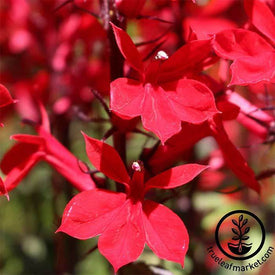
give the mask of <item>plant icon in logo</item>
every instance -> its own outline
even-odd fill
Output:
[[[259,218],[255,214],[250,212],[246,210],[235,210],[229,212],[222,217],[218,223],[215,232],[215,236],[216,244],[223,254],[232,259],[237,260],[245,260],[251,258],[257,254],[262,248],[264,244],[265,240],[265,230],[263,224]],[[252,238],[253,242],[251,240]]]
[[[248,219],[243,219],[243,215],[240,215],[237,222],[236,218],[231,220],[232,222],[237,228],[231,228],[232,232],[236,235],[232,237],[232,240],[238,241],[238,243],[237,244],[233,243],[228,243],[228,247],[232,253],[236,254],[237,255],[243,255],[249,252],[251,248],[252,244],[252,243],[246,244],[248,243],[242,242],[250,239],[248,238],[250,237],[245,235],[250,231],[250,227],[245,227],[248,221]]]

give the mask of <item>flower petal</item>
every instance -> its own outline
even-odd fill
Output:
[[[114,214],[119,207],[124,203],[126,198],[125,194],[102,190],[95,189],[82,192],[76,195],[67,205],[64,211],[62,219],[62,223],[56,232],[63,232],[73,237],[80,239],[86,239],[91,238],[102,233],[116,217]]]
[[[253,170],[249,167],[247,163],[240,153],[229,139],[227,134],[223,126],[222,121],[220,116],[216,116],[213,120],[209,120],[210,126],[211,131],[213,136],[218,144],[222,152],[225,161],[228,166],[235,174],[235,175],[249,187],[259,193],[260,191],[260,186],[258,182],[255,177]]]
[[[150,169],[156,174],[165,170],[173,165],[177,161],[183,158],[187,150],[188,150],[197,142],[201,139],[205,137],[210,135],[210,131],[208,126],[208,122],[201,123],[203,124],[198,124],[182,123],[182,130],[177,134],[168,140],[164,145],[160,145],[151,158],[150,157],[149,163]]]
[[[13,100],[9,92],[6,87],[1,84],[0,85],[0,107],[3,107],[7,105],[11,104],[15,102],[15,100]]]
[[[242,85],[255,84],[261,82],[261,81],[275,83],[275,52],[268,51],[270,52],[260,53],[254,57],[246,56],[235,60],[231,66],[232,76],[231,80],[229,85]]]
[[[34,153],[38,151],[39,147],[37,144],[21,143],[17,143],[10,149],[5,154],[1,161],[0,165],[1,169],[4,174],[8,174],[11,170],[22,163],[23,163],[29,159]]]
[[[275,43],[275,18],[272,12],[269,8],[265,3],[258,0],[244,0],[244,4],[245,10],[251,21],[254,26],[266,36],[269,38]]]
[[[38,102],[38,104],[41,116],[41,126],[37,127],[38,129],[37,128],[38,133],[39,133],[40,128],[43,128],[43,130],[49,133],[51,132],[50,129],[50,123],[48,115],[45,108],[41,102]]]
[[[7,191],[6,187],[1,177],[0,178],[0,195],[5,195],[8,201],[9,201],[9,195]]]
[[[256,56],[260,53],[264,53],[267,51],[271,51],[273,50],[272,46],[267,43],[261,36],[254,32],[242,29],[234,29],[230,30],[227,30],[217,33],[214,38],[213,42],[213,46],[216,52],[219,56],[224,58],[233,60],[245,56]]]
[[[16,166],[11,170],[9,172],[6,177],[4,181],[5,186],[7,191],[10,191],[14,189],[22,180],[29,172],[32,168],[34,166],[42,159],[45,153],[43,152],[38,151],[25,159],[25,161]]]
[[[111,23],[115,36],[117,44],[122,54],[131,67],[138,71],[142,76],[143,74],[143,65],[141,57],[136,47],[133,42],[129,36],[125,31]]]
[[[152,188],[171,189],[185,184],[192,180],[199,174],[203,171],[208,168],[208,166],[196,164],[185,164],[187,165],[183,165],[172,168],[148,180],[145,184],[146,191],[147,191]]]
[[[17,134],[13,135],[9,138],[23,143],[32,144],[41,145],[45,145],[45,141],[43,137],[31,135],[25,134]]]
[[[211,117],[218,112],[215,104],[215,100],[213,94],[206,85],[200,82],[195,80],[185,79],[178,80],[180,81],[165,84],[163,87],[167,92],[166,93],[170,103],[173,111],[181,121],[197,124],[201,123]]]
[[[129,199],[120,210],[115,217],[112,222],[99,239],[98,244],[99,251],[104,255],[113,266],[116,272],[120,267],[136,260],[142,252],[144,248],[145,242],[145,235],[142,220],[142,208],[141,203],[132,204]]]
[[[130,178],[127,172],[123,162],[115,149],[109,145],[103,142],[93,138],[89,137],[84,133],[82,133],[85,139],[86,147],[87,154],[91,162],[97,169],[108,177],[127,186],[130,180]]]
[[[110,100],[110,109],[123,118],[127,119],[135,117],[140,116],[142,112],[145,94],[143,86],[139,81],[132,80],[125,78],[119,78],[111,83]]]
[[[142,114],[142,122],[145,129],[154,132],[160,139],[163,144],[168,138],[169,138],[180,131],[181,127],[181,122],[175,113],[167,95],[167,93],[160,87],[154,87],[149,84],[146,84],[145,89],[145,93],[146,93],[144,101],[144,106]]]
[[[186,44],[180,48],[169,58],[161,65],[159,72],[159,82],[163,83],[169,81],[173,81],[179,79],[184,73],[196,70],[201,69],[205,60],[212,55],[211,40],[195,40],[197,41],[192,41]]]
[[[143,207],[144,214],[143,215],[143,219],[146,236],[146,242],[148,245],[157,256],[163,259],[172,261],[180,263],[183,267],[184,263],[184,258],[188,248],[189,242],[189,238],[188,233],[183,222],[178,216],[165,206],[148,200],[144,202]]]

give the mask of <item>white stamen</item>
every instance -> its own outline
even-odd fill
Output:
[[[167,53],[163,51],[159,51],[155,57],[156,60],[165,60],[169,58],[170,57],[166,54]]]
[[[136,171],[140,172],[141,171],[141,167],[139,163],[140,162],[135,161],[134,163],[133,161],[132,168],[135,172]]]

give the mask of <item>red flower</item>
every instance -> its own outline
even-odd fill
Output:
[[[15,188],[28,173],[39,161],[44,160],[50,164],[80,191],[92,189],[95,187],[94,183],[90,177],[90,176],[84,173],[80,170],[77,158],[70,152],[50,134],[49,123],[46,112],[41,104],[40,108],[42,115],[42,125],[36,127],[39,136],[23,134],[19,134],[11,136],[11,139],[18,141],[4,156],[1,162],[1,169],[6,176],[4,183],[6,190],[9,191]],[[0,187],[0,194],[5,194],[4,189]]]
[[[112,24],[118,46],[129,65],[139,73],[139,80],[124,78],[119,78],[111,83],[110,106],[113,112],[125,119],[141,116],[142,122],[145,129],[154,132],[160,139],[163,143],[169,138],[181,130],[181,121],[197,124],[202,122],[213,116],[217,111],[214,98],[212,92],[202,83],[195,80],[187,79],[181,77],[189,75],[202,69],[204,61],[211,56],[211,48],[209,40],[192,41],[179,49],[170,58],[162,51],[160,51],[153,62],[145,69],[140,55],[132,41],[126,32]]]
[[[84,134],[87,153],[90,160],[96,168],[110,178],[125,185],[127,194],[97,189],[93,190],[85,191],[75,196],[68,204],[65,209],[63,216],[62,223],[57,232],[61,231],[79,239],[86,239],[101,235],[98,244],[99,251],[110,261],[116,271],[122,266],[137,259],[141,253],[146,243],[160,258],[173,261],[184,264],[184,257],[188,248],[189,240],[187,230],[179,217],[166,207],[162,205],[144,198],[145,194],[152,188],[170,189],[187,183],[208,167],[196,164],[189,164],[176,167],[168,170],[150,179],[144,185],[144,172],[139,162],[134,162],[132,166],[135,174],[130,178],[117,152],[109,145],[95,139],[89,137]]]
[[[254,32],[242,29],[234,29],[230,30],[226,30],[218,33],[214,36],[213,43],[214,49],[219,56],[226,59],[233,60],[231,67],[232,77],[229,85],[243,85],[254,84],[260,82],[275,82],[275,76],[274,72],[275,62],[275,52],[273,46],[258,34]]]

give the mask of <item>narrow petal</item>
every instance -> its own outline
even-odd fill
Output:
[[[244,158],[229,139],[227,134],[223,126],[222,121],[220,116],[216,116],[213,120],[210,120],[210,127],[212,134],[219,146],[222,152],[225,162],[228,166],[242,182],[250,188],[254,190],[259,193],[260,191],[260,186],[258,182],[255,177],[255,175],[253,171],[248,165]]]
[[[152,188],[171,189],[185,184],[192,180],[203,171],[208,168],[208,166],[196,164],[185,164],[187,165],[183,165],[172,168],[148,180],[145,184],[146,191],[147,191]]]
[[[115,271],[116,272],[120,267],[136,260],[142,252],[144,248],[145,242],[145,236],[142,219],[142,207],[140,202],[133,205],[129,199],[120,210],[115,217],[112,222],[99,239],[98,244],[99,251],[104,255],[113,266]]]
[[[45,141],[43,137],[31,135],[25,134],[15,134],[17,135],[13,135],[9,138],[23,143],[24,143],[40,145],[45,145]]]
[[[142,116],[142,121],[143,125],[146,130],[154,132],[160,139],[163,143],[169,138],[179,132],[181,128],[181,122],[175,113],[166,92],[160,87],[154,87],[149,84],[146,84],[145,89],[145,93],[146,93],[144,101],[144,106]]]
[[[11,170],[22,163],[26,162],[34,153],[38,151],[39,147],[37,144],[21,143],[17,143],[10,149],[6,152],[1,161],[0,165],[1,169],[4,174],[8,174]]]
[[[173,81],[180,78],[184,73],[189,72],[197,68],[201,68],[205,60],[212,55],[211,40],[195,40],[197,41],[192,41],[186,44],[180,48],[169,58],[161,65],[159,73],[160,77],[159,78],[159,82],[164,83],[162,82]]]
[[[85,139],[86,147],[86,151],[90,161],[97,169],[108,177],[114,180],[124,184],[128,186],[130,179],[123,162],[118,154],[114,148],[107,144],[101,141],[92,138],[87,136],[86,134],[82,133]]]
[[[68,155],[62,157],[62,155],[58,158],[55,156],[45,154],[43,158],[46,162],[50,164],[55,170],[65,178],[79,191],[84,191],[88,190],[93,189],[95,188],[95,184],[92,179],[90,175],[85,173],[80,169],[79,164],[77,159],[72,153],[69,157],[72,160],[68,160]]]
[[[111,83],[110,100],[110,109],[118,115],[125,119],[130,118],[136,117],[141,115],[143,107],[145,94],[144,89],[142,83],[138,82],[139,81],[132,80],[125,78],[119,78]]]
[[[9,201],[9,195],[6,188],[4,183],[1,177],[0,178],[0,195],[5,195],[8,201]]]
[[[102,233],[116,217],[114,215],[117,209],[121,207],[125,201],[125,194],[112,192],[113,191],[97,190],[90,190],[82,192],[76,195],[67,205],[64,211],[62,219],[62,223],[56,232],[63,232],[75,238],[82,239],[86,239],[94,237]]]
[[[244,0],[244,4],[245,10],[253,25],[261,32],[272,41],[275,43],[275,18],[272,12],[269,8],[264,2],[257,0]]]
[[[129,36],[125,31],[111,23],[115,36],[117,44],[122,54],[131,67],[138,71],[142,76],[143,74],[143,65],[141,57],[136,47],[133,42]]]
[[[38,133],[40,127],[44,129],[44,131],[48,132],[49,134],[50,132],[50,123],[48,115],[45,108],[41,102],[39,102],[38,105],[40,110],[41,118],[41,126],[39,126],[37,130],[38,130]]]
[[[186,253],[188,249],[189,242],[189,238],[188,233],[184,224],[180,218],[168,208],[160,204],[147,200],[143,205],[143,218],[144,226],[146,237],[146,242],[155,254],[159,257],[166,260],[177,262],[184,266],[184,260]]]
[[[206,85],[200,82],[195,80],[185,79],[180,80],[172,83],[168,83],[162,86],[165,90],[173,111],[181,121],[187,122],[195,124],[201,123],[211,117],[218,112],[215,104],[215,100],[213,94]]]
[[[10,191],[14,189],[30,171],[32,168],[34,166],[42,159],[45,153],[43,152],[38,152],[40,151],[33,154],[32,155],[19,165],[13,168],[7,175],[4,181],[5,186],[7,191]]]
[[[6,87],[1,84],[0,85],[0,107],[3,107],[7,105],[11,104],[15,102],[12,98],[9,92]]]
[[[79,161],[70,151],[53,136],[41,127],[40,129],[40,133],[43,137],[45,141],[45,149],[44,149],[46,153],[44,159],[46,161],[54,167],[57,171],[71,182],[79,191],[83,191],[95,188],[95,184],[89,174],[85,174],[80,168]]]

